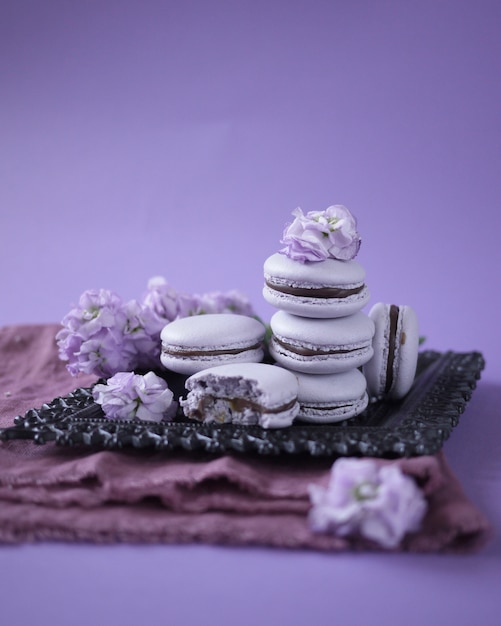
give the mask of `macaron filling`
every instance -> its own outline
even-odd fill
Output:
[[[197,348],[190,349],[185,347],[181,347],[177,348],[171,345],[162,347],[162,354],[177,357],[202,357],[206,356],[210,357],[224,355],[232,355],[241,354],[247,351],[259,350],[262,346],[261,341],[250,346],[235,348],[210,349],[204,350]]]
[[[204,395],[194,402],[189,406],[185,405],[185,414],[188,418],[200,421],[208,421],[206,417],[212,415],[213,421],[223,423],[229,421],[236,423],[258,424],[260,416],[269,414],[274,415],[282,413],[293,409],[297,402],[296,398],[280,406],[271,408],[263,405],[256,401],[241,397],[223,397],[212,395]]]
[[[320,404],[310,404],[303,402],[300,403],[301,409],[306,411],[325,412],[331,412],[340,410],[345,409],[349,409],[358,404],[364,400],[364,394],[359,398],[351,402],[330,403],[325,405]]]
[[[300,410],[298,415],[298,419],[308,422],[319,423],[332,423],[350,419],[362,413],[366,408],[368,404],[368,396],[365,391],[360,397],[356,397],[352,400],[341,400],[338,402],[333,401],[327,402],[316,402],[312,400],[304,399],[300,399]]]
[[[388,354],[387,356],[386,377],[384,388],[385,394],[389,393],[392,388],[394,380],[394,368],[396,360],[397,343],[399,308],[397,305],[390,305],[389,316]]]
[[[277,292],[298,297],[308,297],[326,299],[343,299],[360,293],[365,289],[365,284],[351,288],[325,287],[301,287],[291,286],[284,284],[278,284],[266,279],[265,283],[267,287]]]
[[[325,348],[301,346],[297,344],[294,344],[277,337],[276,335],[272,335],[271,342],[276,346],[280,346],[287,351],[300,356],[308,357],[353,354],[365,350],[369,347],[370,343],[368,342],[352,347],[339,347]]]

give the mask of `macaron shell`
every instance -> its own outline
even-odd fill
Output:
[[[270,325],[273,333],[269,345],[270,354],[279,364],[292,370],[305,373],[324,374],[338,373],[358,368],[371,359],[373,354],[372,339],[374,332],[374,323],[368,316],[360,312],[348,317],[330,319],[304,318],[280,311],[271,316]],[[300,351],[311,350],[312,354],[297,354],[295,347]],[[318,350],[334,352],[331,354],[314,354]]]
[[[402,398],[409,392],[415,377],[419,347],[419,335],[417,315],[412,307],[405,305],[399,306],[395,344],[395,354],[393,364],[393,385],[387,394],[385,391],[389,352],[390,318],[390,304],[376,303],[369,312],[369,317],[374,321],[375,331],[373,342],[374,353],[372,359],[364,365],[363,371],[366,378],[370,395],[377,398],[385,397],[397,400]]]
[[[348,405],[338,407],[332,406],[329,411],[322,410],[314,407],[308,407],[304,405],[300,405],[300,410],[296,419],[304,422],[324,424],[329,423],[334,423],[350,419],[359,415],[368,407],[369,399],[367,392],[366,392],[357,400],[353,401]]]
[[[370,317],[360,312],[348,317],[328,319],[308,318],[293,315],[283,311],[278,311],[271,317],[270,324],[271,329],[278,338],[286,338],[297,343],[302,346],[320,347],[342,347],[360,343],[371,343],[375,330],[374,323]]]
[[[315,423],[332,423],[348,419],[360,414],[367,407],[369,399],[366,390],[366,381],[364,376],[357,368],[340,374],[324,375],[306,374],[296,373],[299,387],[298,398],[300,405],[300,411],[298,415],[299,420]]]
[[[394,381],[392,389],[389,396],[394,399],[402,399],[410,390],[414,381],[416,372],[419,348],[419,333],[417,316],[414,310],[409,306],[401,306],[399,313],[399,337],[396,360],[398,364],[394,371]]]
[[[189,375],[205,369],[227,363],[261,362],[264,357],[262,342],[264,338],[265,328],[263,324],[254,318],[242,315],[228,314],[209,314],[180,318],[166,325],[161,332],[162,350],[160,359],[164,367],[178,373]]]
[[[366,305],[370,298],[370,293],[366,285],[363,289],[362,292],[356,295],[341,299],[327,299],[299,297],[281,293],[266,286],[263,287],[263,297],[269,304],[278,309],[300,316],[310,318],[334,318],[348,316],[353,314],[361,310]]]
[[[210,349],[235,348],[242,346],[248,346],[263,339],[265,331],[263,324],[254,318],[242,315],[230,314],[206,314],[180,318],[169,323],[161,330],[161,339],[162,343],[182,350],[188,348]]]
[[[326,287],[330,286],[349,287],[363,284],[365,279],[365,270],[361,264],[354,260],[348,261],[343,261],[332,259],[316,262],[302,262],[291,259],[284,254],[276,253],[266,259],[263,270],[266,278],[271,278],[275,281],[300,287]]]
[[[333,259],[317,262],[303,263],[290,259],[285,254],[276,253],[265,261],[264,268],[265,284],[263,288],[263,296],[265,300],[276,308],[298,315],[315,318],[329,318],[350,315],[362,309],[368,301],[370,296],[368,289],[365,283],[365,269],[356,261],[341,261]],[[330,288],[334,287],[343,289],[362,288],[360,292],[346,297],[328,298],[323,298],[315,296],[297,295],[285,293],[273,288],[273,284],[279,287],[309,289]]]
[[[369,312],[369,318],[373,320],[375,326],[375,330],[372,342],[373,346],[373,356],[363,367],[363,372],[366,378],[369,394],[373,397],[379,398],[383,396],[386,379],[386,367],[388,360],[388,355],[389,343],[388,339],[389,333],[389,305],[380,302],[375,304]]]

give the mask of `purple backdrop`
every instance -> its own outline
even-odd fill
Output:
[[[499,463],[500,339],[498,316],[500,199],[501,4],[498,0],[210,1],[130,1],[4,0],[0,5],[0,250],[1,277],[0,324],[58,321],[85,288],[108,287],[128,299],[141,295],[149,277],[161,274],[179,289],[196,292],[236,288],[246,291],[265,320],[273,312],[261,298],[262,264],[278,248],[282,229],[296,206],[311,210],[342,202],[357,215],[363,242],[359,260],[365,265],[373,302],[381,300],[414,305],[430,349],[481,350],[488,360],[485,375],[457,433],[447,445],[449,460],[476,504],[501,528],[501,467]],[[23,581],[37,585],[36,601],[16,610],[25,623],[32,623],[37,610],[57,624],[57,615],[69,615],[81,591],[109,589],[109,594],[75,618],[85,624],[111,610],[123,625],[135,623],[141,611],[151,621],[176,614],[176,624],[199,623],[209,604],[216,624],[235,623],[243,608],[260,601],[253,614],[237,623],[275,623],[278,614],[289,624],[328,623],[343,614],[343,623],[370,623],[369,615],[384,615],[386,624],[401,623],[410,601],[420,600],[410,623],[492,623],[500,604],[493,580],[499,580],[501,547],[496,538],[485,553],[474,558],[335,556],[218,549],[205,547],[117,548],[42,546],[0,550],[0,595],[4,612],[16,608],[13,590]],[[144,601],[129,611],[120,594],[136,589]],[[69,603],[52,601],[51,588],[64,588]],[[216,602],[217,590],[231,592]],[[193,589],[202,600],[191,602]]]

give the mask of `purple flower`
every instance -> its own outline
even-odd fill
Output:
[[[100,290],[90,290],[86,291],[81,295],[77,306],[70,310],[68,314],[63,318],[62,324],[71,331],[77,331],[83,340],[87,339],[95,335],[101,330],[105,328],[113,328],[116,324],[116,320],[121,311],[123,304],[121,298],[111,291],[102,289]]]
[[[128,420],[135,419],[159,422],[164,419],[173,419],[178,404],[173,401],[173,394],[164,380],[153,373],[149,372],[143,376],[129,372],[118,372],[107,380],[107,384],[96,384],[93,389],[93,396],[96,403],[101,405],[106,417],[110,419],[119,419]]]
[[[314,532],[332,533],[340,536],[359,535],[376,542],[386,548],[395,548],[407,532],[417,531],[425,514],[427,506],[425,498],[413,479],[402,472],[396,464],[380,465],[369,459],[337,459],[332,468],[328,488],[310,484],[310,497],[312,504],[309,516],[310,526]]]
[[[93,337],[81,342],[79,349],[71,355],[67,368],[72,375],[77,375],[81,373],[94,374],[101,377],[107,377],[122,369],[132,369],[135,362],[135,351],[132,345],[125,342],[120,334],[113,329],[104,329]]]
[[[165,324],[175,319],[179,316],[180,308],[180,294],[172,287],[169,284],[164,277],[158,276],[149,279],[147,289],[142,301],[142,305]]]
[[[127,370],[133,366],[135,351],[134,347],[123,341],[122,330],[127,322],[127,318],[122,300],[115,294],[108,290],[102,289],[98,291],[91,290],[84,292],[80,297],[78,305],[72,309],[62,320],[62,328],[56,335],[60,359],[68,361],[67,368],[72,375],[80,373],[93,373],[99,376],[109,376],[120,370]]]
[[[227,292],[218,292],[220,291],[206,293],[199,297],[199,313],[231,313],[249,316],[255,316],[255,313],[250,302],[244,294],[236,290],[232,290]]]
[[[203,314],[204,312],[202,308],[202,297],[196,294],[191,294],[183,293],[179,295],[179,307],[178,318],[188,317],[195,315]]]
[[[134,354],[133,367],[127,369],[148,369],[157,367],[160,361],[160,350],[161,344],[160,337],[160,333],[166,322],[159,319],[152,311],[135,300],[132,300],[123,305],[124,323],[119,329],[124,345]]]
[[[218,291],[201,294],[179,294],[179,313],[178,317],[186,317],[195,315],[225,313],[231,313],[252,316],[256,316],[251,304],[247,297],[239,291],[232,290],[227,292],[222,292]]]
[[[292,259],[302,262],[316,262],[331,258],[341,260],[352,260],[357,254],[362,243],[358,232],[356,219],[347,208],[341,205],[333,205],[322,211],[310,211],[305,216],[299,207],[292,213],[295,217],[294,221],[285,228],[281,242],[286,246],[280,251]]]
[[[62,328],[56,335],[60,358],[68,362],[67,369],[73,375],[84,373],[94,374],[101,377],[108,377],[120,371],[128,371],[137,368],[147,369],[158,365],[160,352],[160,332],[164,324],[149,310],[134,300],[125,303],[113,292],[103,289],[99,291],[88,290],[82,294],[77,305],[62,320]]]
[[[234,290],[223,292],[218,291],[206,293],[201,295],[178,292],[160,275],[149,280],[146,294],[143,296],[142,305],[161,321],[164,325],[177,318],[210,313],[232,313],[252,316],[255,315],[251,304],[247,297],[241,292]]]

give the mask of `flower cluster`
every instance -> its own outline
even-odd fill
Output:
[[[156,319],[138,301],[123,302],[118,295],[108,290],[87,290],[82,294],[77,305],[62,320],[62,328],[56,335],[60,359],[68,361],[67,368],[72,375],[80,373],[96,374],[101,377],[108,377],[119,371],[124,371],[146,366],[160,354],[155,336],[160,332]]]
[[[173,401],[173,394],[164,380],[152,372],[142,375],[135,374],[131,372],[119,372],[107,380],[106,384],[96,384],[93,389],[93,396],[96,403],[101,405],[105,416],[110,419],[121,419],[128,420],[135,419],[153,421],[157,422],[174,418],[177,407],[177,403]]]
[[[196,294],[179,293],[169,285],[163,277],[154,277],[149,280],[146,294],[143,298],[143,305],[152,311],[163,323],[182,317],[194,315],[216,313],[232,313],[251,316],[255,315],[252,305],[245,295],[235,289],[227,292],[211,292],[200,295]]]
[[[332,468],[329,483],[326,489],[317,485],[310,485],[310,497],[312,505],[309,516],[310,527],[316,532],[332,533],[339,536],[358,535],[376,542],[386,548],[395,548],[407,532],[413,532],[418,530],[427,508],[425,497],[412,478],[404,474],[397,465],[379,465],[369,459],[337,459]]]
[[[294,221],[285,228],[281,242],[286,246],[280,251],[290,258],[302,262],[312,261],[316,262],[331,258],[345,261],[353,259],[358,253],[361,243],[356,220],[347,208],[341,205],[333,205],[322,211],[310,211],[305,215],[299,207],[292,213],[295,217]]]
[[[148,283],[147,289],[142,299],[125,302],[116,294],[106,289],[85,291],[81,296],[78,303],[62,320],[62,327],[56,336],[60,359],[67,361],[67,369],[73,375],[85,373],[107,378],[119,372],[154,369],[158,367],[161,347],[160,332],[165,325],[177,318],[206,313],[232,312],[236,314],[254,315],[251,304],[244,295],[236,291],[207,293],[202,295],[181,293],[172,288],[163,277],[154,277]]]

